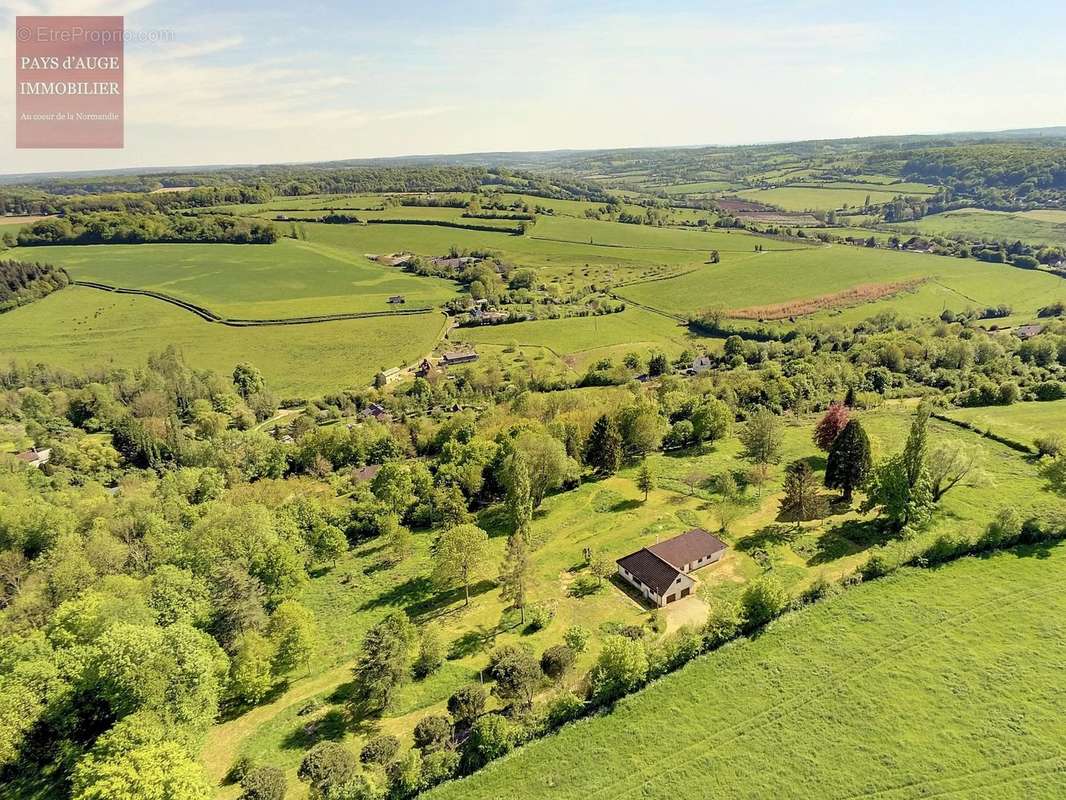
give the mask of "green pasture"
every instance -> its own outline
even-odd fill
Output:
[[[318,242],[283,238],[271,245],[171,244],[61,246],[19,249],[16,256],[30,260],[44,260],[65,267],[74,279],[94,281],[122,287],[155,290],[204,306],[225,317],[257,319],[277,318],[335,313],[390,310],[389,295],[404,294],[408,307],[435,306],[457,294],[452,282],[406,274],[399,268],[382,266],[366,259],[364,254]]]
[[[708,344],[713,350],[720,346],[719,340],[695,336],[675,320],[637,307],[629,307],[623,312],[601,316],[579,317],[457,329],[450,334],[451,339],[477,345],[482,343],[504,345],[514,342],[522,346],[545,347],[560,357],[577,356],[599,357],[598,352],[624,347],[640,352],[659,349],[675,356],[685,349],[705,349]]]
[[[899,223],[891,226],[899,230],[899,235],[912,232],[925,235],[962,236],[970,239],[1013,242],[1019,240],[1029,244],[1066,246],[1066,212],[1055,210],[1041,210],[1022,212],[1003,212],[974,209],[964,209],[928,216],[913,222]]]
[[[190,364],[226,375],[240,362],[249,361],[262,370],[271,389],[281,395],[316,396],[339,388],[365,386],[380,368],[414,362],[432,349],[444,323],[439,313],[305,325],[234,328],[206,322],[191,313],[155,299],[109,293],[83,287],[69,287],[36,302],[0,315],[0,360],[39,363],[80,371],[95,367],[142,367],[147,356],[172,344],[181,349]]]
[[[924,316],[936,308],[936,314],[946,306],[956,310],[1008,303],[1017,315],[1032,315],[1040,307],[1056,299],[1066,298],[1066,283],[1050,274],[977,261],[840,245],[784,253],[767,252],[735,257],[725,253],[720,264],[706,265],[680,277],[628,286],[618,291],[621,296],[675,314],[683,315],[714,305],[739,308],[817,297],[863,284],[926,278],[935,285],[863,306],[872,314],[875,306],[892,308],[903,315]]]
[[[1066,549],[1026,548],[981,559],[968,559],[937,570],[905,570],[779,620],[762,635],[703,657],[620,704],[610,713],[566,728],[559,734],[534,743],[468,779],[446,785],[428,795],[436,800],[517,797],[594,800],[681,796],[746,798],[869,797],[906,800],[935,796],[975,800],[992,797],[1008,800],[1060,797],[1066,792],[1066,702],[1059,688],[1061,664],[1066,655],[1066,596],[1059,590],[1066,575]]]
[[[1062,434],[1066,433],[1066,399],[1061,401],[1016,403],[1009,406],[997,406],[953,409],[948,413],[951,417],[976,425],[981,431],[990,432],[1030,445],[1036,438],[1055,433]]]
[[[862,207],[868,196],[871,203],[876,204],[889,202],[899,195],[908,193],[891,188],[882,190],[874,187],[854,188],[820,188],[814,184],[764,189],[747,189],[736,192],[736,195],[750,200],[779,207],[787,211],[822,210],[826,211],[850,207]]]

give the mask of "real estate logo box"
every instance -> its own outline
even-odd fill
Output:
[[[124,102],[124,21],[122,16],[18,16],[16,22],[16,148],[123,148]]]

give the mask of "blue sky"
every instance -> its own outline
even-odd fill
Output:
[[[128,31],[171,31],[171,42],[126,46],[126,148],[119,151],[15,151],[13,82],[0,83],[0,130],[4,130],[0,172],[165,165],[300,161],[424,153],[731,143],[918,132],[997,129],[1066,124],[1066,51],[1059,42],[1066,25],[1066,2],[1030,2],[728,2],[460,2],[413,0],[296,3],[141,0],[0,0],[0,58],[14,63],[14,17],[18,14],[124,14]]]

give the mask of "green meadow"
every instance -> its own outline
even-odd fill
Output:
[[[743,641],[703,657],[599,717],[567,727],[561,733],[536,742],[473,776],[428,793],[434,800],[530,797],[590,800],[681,796],[746,798],[873,797],[895,800],[929,797],[1017,799],[1066,794],[1066,700],[1060,690],[1061,663],[1066,656],[1066,596],[1059,590],[1066,575],[1066,548],[1029,548],[960,562],[935,570],[904,570],[778,620],[755,640]]]
[[[770,188],[766,189],[747,189],[736,192],[736,195],[750,200],[779,207],[787,211],[822,210],[827,211],[836,209],[861,207],[865,204],[867,196],[873,204],[889,202],[901,194],[918,194],[919,192],[896,191],[895,187],[881,189],[874,187],[848,188],[835,188],[830,185],[824,188],[812,184]],[[931,186],[921,194],[931,194],[934,190]]]
[[[443,280],[407,275],[400,268],[382,266],[365,258],[364,254],[314,241],[302,241],[284,238],[271,245],[171,244],[63,246],[16,249],[19,258],[43,260],[65,267],[74,279],[100,282],[121,287],[155,290],[204,306],[225,317],[262,319],[349,312],[391,310],[387,297],[403,293],[409,307],[432,307],[456,295],[454,284]]]
[[[1066,400],[1047,402],[1020,403],[1002,407],[998,406],[952,409],[949,413],[951,417],[976,425],[981,431],[994,433],[1030,445],[1036,438],[1055,433],[1061,434],[1066,431]]]
[[[1019,315],[1034,315],[1037,309],[1055,299],[1066,298],[1066,284],[1050,274],[976,261],[839,245],[783,253],[767,252],[740,256],[724,255],[720,264],[706,265],[679,277],[624,287],[619,293],[624,297],[680,316],[716,305],[728,308],[740,308],[816,297],[863,284],[884,283],[923,278],[932,282],[916,291],[862,306],[866,316],[888,307],[905,316],[924,316],[947,307],[957,310],[1007,303]]]
[[[914,222],[898,223],[892,226],[898,229],[901,236],[905,232],[915,232],[927,235],[955,236],[960,235],[976,239],[1013,242],[1019,240],[1029,244],[1041,244],[1066,246],[1066,211],[1056,210],[1040,210],[1021,212],[1003,212],[974,209],[964,209],[928,216]]]
[[[536,321],[475,328],[462,328],[451,332],[450,338],[476,345],[481,343],[507,345],[513,342],[523,346],[545,347],[559,356],[587,355],[594,356],[599,352],[626,346],[635,351],[661,350],[674,357],[685,349],[707,349],[703,345],[719,346],[719,340],[693,336],[685,327],[674,320],[637,307],[629,307],[624,312],[599,316]]]
[[[300,325],[236,328],[209,323],[175,306],[149,298],[115,294],[82,287],[68,287],[39,301],[0,315],[0,359],[47,364],[78,371],[94,367],[142,367],[148,355],[172,344],[184,353],[190,364],[226,375],[241,361],[250,361],[262,370],[271,388],[280,395],[316,396],[340,388],[366,385],[380,368],[412,362],[432,350],[444,323],[440,313]]]

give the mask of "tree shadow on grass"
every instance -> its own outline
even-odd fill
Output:
[[[219,718],[220,722],[232,721],[255,707],[268,704],[277,700],[289,689],[290,683],[288,679],[283,679],[274,684],[266,695],[256,703],[249,703],[245,702],[239,703],[232,702],[225,705],[220,711]]]
[[[451,643],[447,656],[448,660],[457,660],[486,651],[495,640],[498,631],[496,627],[480,626],[461,635]]]
[[[736,541],[736,548],[741,551],[749,553],[758,550],[764,550],[775,545],[790,544],[793,540],[797,533],[796,527],[791,525],[775,524],[770,524]]]
[[[368,600],[362,605],[360,610],[370,610],[388,606],[401,606],[421,602],[430,597],[435,588],[429,577],[423,575],[411,578],[394,586],[385,592]]]
[[[877,520],[849,520],[824,532],[815,543],[815,552],[807,561],[808,566],[815,566],[831,562],[867,549],[874,545],[882,544],[891,539],[898,538],[898,534],[889,531]]]
[[[496,504],[481,511],[477,516],[477,525],[487,532],[490,538],[509,536],[514,530],[513,519],[504,504]]]
[[[465,601],[466,593],[463,587],[456,587],[420,599],[405,606],[405,610],[410,618],[416,622],[424,622],[447,613],[460,613],[466,608]],[[469,594],[472,599],[493,589],[498,585],[492,580],[482,580],[470,585]],[[464,603],[456,608],[448,608],[460,603]]]
[[[614,512],[619,512],[633,510],[641,507],[642,503],[640,500],[634,499],[626,499],[615,503],[610,506],[609,511]]]
[[[345,736],[349,729],[349,716],[343,709],[335,708],[327,711],[319,717],[299,724],[282,739],[281,748],[291,750],[305,750],[322,741],[339,741]]]

